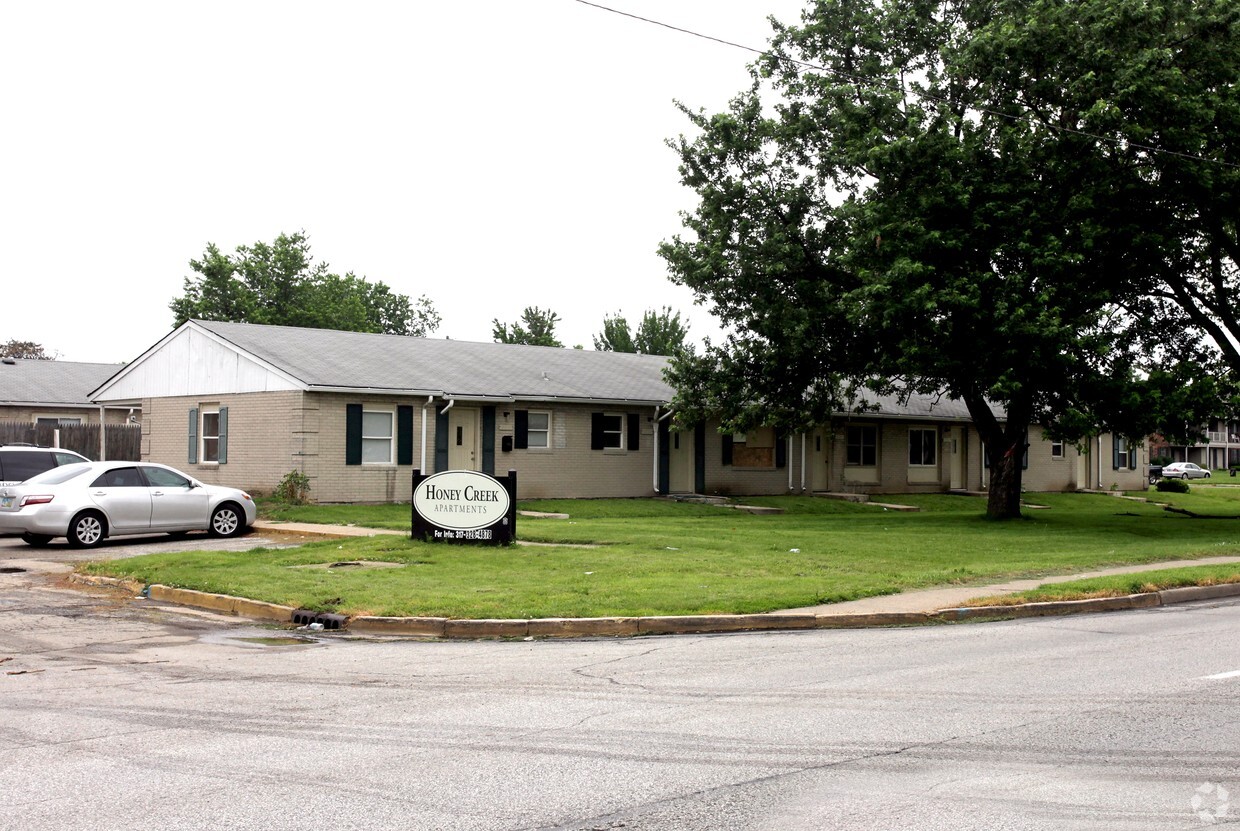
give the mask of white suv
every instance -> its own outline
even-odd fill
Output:
[[[17,484],[41,472],[63,465],[90,461],[86,457],[74,452],[62,449],[25,445],[9,444],[0,446],[0,486]]]

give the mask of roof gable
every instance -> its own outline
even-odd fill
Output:
[[[128,401],[146,398],[305,389],[294,378],[190,321],[178,328],[152,347],[93,392],[95,401]]]

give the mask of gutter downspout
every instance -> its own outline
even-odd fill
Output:
[[[427,408],[433,405],[434,397],[432,394],[422,407],[421,428],[421,438],[420,469],[424,474],[427,469],[426,464],[427,436]]]
[[[806,443],[806,435],[803,431],[801,434],[801,477],[800,489],[803,495],[806,491],[806,454],[807,450]]]
[[[794,475],[793,466],[791,462],[793,446],[793,436],[789,435],[786,440],[787,446],[787,455],[789,460],[788,469],[788,490],[790,493],[794,491]]]
[[[1101,486],[1103,474],[1102,465],[1102,436],[1100,433],[1097,439],[1097,479],[1095,486],[1098,490],[1102,490]]]
[[[105,438],[106,428],[106,407],[101,404],[99,408],[100,420],[100,424],[99,455],[100,461],[106,461],[106,442]],[[59,446],[58,431],[56,444]]]

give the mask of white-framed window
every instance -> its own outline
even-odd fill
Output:
[[[552,414],[547,411],[529,411],[527,425],[527,448],[550,448]]]
[[[937,428],[910,428],[909,433],[909,466],[914,467],[932,467],[937,465],[938,433]]]
[[[395,417],[393,411],[382,411],[362,410],[362,464],[393,464],[394,429]]]
[[[1127,439],[1119,436],[1113,436],[1114,445],[1113,464],[1114,469],[1135,469],[1136,465],[1136,448],[1131,445]]]
[[[624,439],[625,435],[625,418],[623,414],[604,413],[602,417],[601,435],[604,449],[624,449],[625,445]]]
[[[200,451],[199,462],[207,464],[219,464],[220,415],[218,406],[214,407],[202,406],[200,410]]]
[[[1052,440],[1051,445],[1051,457],[1054,459],[1061,459],[1065,458],[1065,443],[1061,440]]]
[[[846,453],[845,462],[846,466],[876,467],[877,463],[877,427],[869,425],[855,425],[846,427]]]

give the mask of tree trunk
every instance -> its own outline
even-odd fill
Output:
[[[1005,443],[1010,445],[1005,449],[991,444],[990,475],[987,508],[987,516],[992,519],[1012,519],[1021,517],[1021,502],[1023,463],[1024,455],[1026,450],[1023,432],[1015,438],[1010,437],[1010,431],[1004,431]]]
[[[988,451],[989,484],[987,510],[988,517],[998,520],[1020,518],[1022,476],[1027,445],[1030,406],[1028,400],[1013,400],[1008,403],[1007,411],[1008,421],[1002,424],[991,410],[984,396],[973,389],[962,395],[980,436]]]

